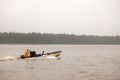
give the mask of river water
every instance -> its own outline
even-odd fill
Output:
[[[20,45],[12,44],[1,44],[0,47],[0,80],[120,80],[120,45],[31,45],[26,45],[18,44]],[[15,58],[24,53],[26,49],[34,50],[39,53],[40,51],[41,53],[44,49],[45,52],[50,52],[59,50],[63,50],[59,59],[53,58],[49,58],[23,59],[25,60]]]

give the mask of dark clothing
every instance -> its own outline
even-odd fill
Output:
[[[44,50],[42,53],[37,55],[38,56],[43,56],[44,54]]]
[[[42,56],[42,54],[38,54],[37,56]]]
[[[37,55],[35,51],[30,51],[30,57],[36,57]]]

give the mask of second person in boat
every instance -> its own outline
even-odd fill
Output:
[[[41,51],[43,52],[36,55],[38,56],[43,56],[44,55],[44,51]]]

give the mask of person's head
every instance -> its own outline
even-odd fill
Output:
[[[28,48],[27,51],[30,51]]]

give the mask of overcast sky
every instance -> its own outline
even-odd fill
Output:
[[[31,32],[50,33],[61,33],[76,34],[80,35],[84,34],[89,35],[120,35],[120,0],[0,0],[0,32]]]

